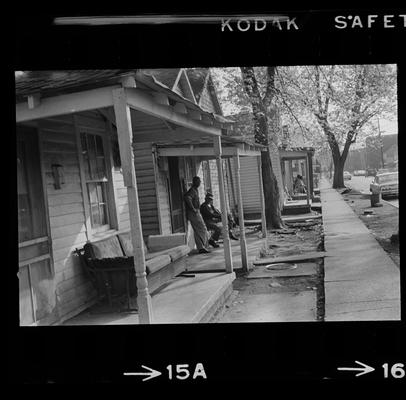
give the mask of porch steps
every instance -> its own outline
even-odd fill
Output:
[[[232,283],[236,276],[234,272],[230,274],[224,273],[211,273],[197,274],[193,277],[178,277],[171,280],[170,284],[157,293],[152,298],[152,305],[154,312],[154,324],[160,324],[183,323],[192,323],[207,322],[224,303],[232,292]],[[190,270],[189,274],[194,274]]]

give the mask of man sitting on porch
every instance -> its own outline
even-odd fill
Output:
[[[209,242],[208,243],[209,234],[207,230],[206,226],[200,213],[200,206],[198,188],[200,185],[201,181],[199,177],[195,176],[192,181],[192,185],[190,189],[185,193],[184,198],[186,209],[187,218],[191,223],[194,233],[195,242],[199,253],[209,253],[209,250],[207,249]]]
[[[221,218],[221,212],[213,206],[213,195],[209,192],[207,192],[204,203],[200,207],[200,211],[204,221],[208,230],[213,232],[211,239],[215,243],[219,238],[222,231]],[[235,223],[231,215],[227,214],[228,220],[229,237],[234,240],[239,240],[233,235],[232,228],[234,227]],[[209,243],[213,245],[211,241]]]

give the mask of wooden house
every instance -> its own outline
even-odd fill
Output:
[[[16,74],[16,127],[17,149],[19,257],[18,273],[20,289],[20,325],[45,325],[58,324],[94,304],[96,293],[73,251],[87,242],[130,230],[134,252],[134,269],[137,280],[139,317],[140,323],[153,323],[153,313],[146,275],[143,240],[150,235],[188,231],[188,225],[184,215],[182,195],[195,174],[203,177],[202,198],[206,189],[213,191],[223,214],[229,209],[230,198],[224,158],[234,158],[235,184],[239,187],[239,156],[259,156],[261,148],[229,136],[230,121],[221,116],[206,76],[199,91],[201,79],[188,78],[189,72],[183,69],[172,70],[106,70],[25,72]],[[228,237],[224,229],[225,273],[233,273],[231,248]],[[241,248],[246,244],[242,227]],[[237,208],[242,217],[241,197]]]

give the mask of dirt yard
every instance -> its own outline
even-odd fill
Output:
[[[366,226],[371,232],[382,247],[388,254],[398,267],[400,262],[399,255],[399,243],[391,243],[390,237],[398,231],[399,221],[399,209],[383,201],[381,203],[383,207],[371,207],[371,203],[369,198],[367,198],[359,192],[353,189],[352,189],[347,193],[342,193],[343,197]],[[372,214],[364,213],[372,210]]]
[[[248,276],[238,276],[233,285],[234,292],[223,308],[216,314],[211,322],[286,322],[309,321],[321,321],[324,317],[324,274],[320,275],[313,263],[307,263],[312,272],[292,274],[287,271],[274,276],[252,279],[252,275],[261,268],[254,266]],[[260,254],[261,258],[270,258],[297,255],[324,250],[324,237],[321,219],[298,222],[286,223],[286,229],[268,232],[267,244]],[[297,264],[297,271],[304,270],[304,264]]]

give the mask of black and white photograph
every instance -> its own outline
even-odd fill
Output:
[[[244,360],[255,356],[277,373],[273,379],[364,379],[390,379],[400,382],[406,373],[399,339],[402,316],[399,201],[401,171],[399,164],[400,137],[404,128],[404,65],[401,61],[401,41],[386,48],[379,40],[389,31],[395,39],[404,37],[406,13],[338,10],[310,24],[313,12],[265,13],[258,15],[191,15],[77,16],[55,17],[44,32],[56,32],[49,46],[23,33],[18,36],[13,74],[15,106],[14,145],[17,166],[11,174],[15,190],[9,194],[16,209],[15,246],[16,329],[35,343],[37,335],[97,335],[100,352],[115,354],[114,377],[101,376],[103,381],[127,379],[136,384],[186,380],[200,382],[210,380],[210,365],[216,364],[216,380],[248,379],[265,380],[266,368],[258,375],[232,375],[240,351]],[[300,358],[298,373],[279,370],[278,362],[299,358],[300,352],[288,347],[286,356],[262,353],[261,344],[267,336],[271,348],[299,336],[302,331],[304,341],[313,339],[322,359],[335,355],[328,367],[312,364],[307,371],[303,364],[312,357]],[[348,336],[368,347],[378,340],[374,330],[375,323],[390,337],[389,326],[394,328],[392,347],[385,359],[383,341],[376,349],[382,350],[377,361],[365,349],[349,358],[339,351]],[[200,358],[177,363],[164,357],[170,343],[162,339],[167,329],[181,360],[186,351],[181,343],[189,343]],[[142,354],[130,360],[121,342],[111,343],[105,329],[132,339]],[[63,376],[65,365],[47,377],[37,370],[38,379],[50,383],[75,379],[72,371]],[[241,344],[235,354],[214,352],[224,342]],[[326,350],[331,332],[345,340],[332,350]],[[219,341],[206,354],[199,344],[208,338]],[[223,378],[219,371],[222,362],[234,365]],[[28,43],[37,43],[39,54],[48,56],[34,60],[35,47]],[[251,50],[236,49],[254,40]],[[27,360],[39,349],[30,345]],[[174,32],[185,34],[176,44]],[[205,32],[215,30],[213,43]],[[134,28],[134,48],[128,46]],[[112,347],[119,346],[119,353],[109,353]],[[59,36],[62,49],[55,49]],[[97,45],[94,33],[101,31]]]
[[[56,71],[16,71],[20,321],[22,325],[235,322],[274,322],[400,319],[400,285],[398,235],[397,65],[333,65],[317,66]]]

